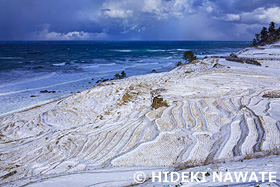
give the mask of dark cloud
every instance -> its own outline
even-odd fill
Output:
[[[71,40],[80,39],[89,40],[93,39],[102,40],[250,40],[253,36],[263,25],[273,21],[280,25],[280,1],[278,0],[179,0],[86,0],[73,1],[67,0],[0,0],[0,40]]]

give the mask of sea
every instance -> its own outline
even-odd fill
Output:
[[[163,72],[172,70],[181,59],[185,51],[192,50],[199,59],[208,56],[225,56],[251,45],[251,42],[241,41],[242,42],[200,41],[124,41],[120,42],[98,41],[33,41],[25,42],[0,42],[0,116],[25,109],[77,93],[97,85],[100,80],[109,79],[113,79],[115,74],[124,71],[128,77],[138,75]]]

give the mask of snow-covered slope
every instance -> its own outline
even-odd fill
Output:
[[[280,156],[271,156],[269,157],[231,162],[206,165],[207,166],[199,166],[179,171],[177,172],[181,176],[183,172],[196,173],[207,172],[211,175],[205,177],[205,183],[200,175],[198,178],[202,181],[186,182],[171,182],[170,173],[167,177],[164,183],[165,178],[163,174],[162,177],[161,182],[159,182],[157,177],[153,183],[152,178],[152,172],[159,173],[167,172],[171,169],[167,167],[160,167],[162,168],[154,167],[151,168],[143,167],[115,168],[97,169],[93,171],[86,171],[78,173],[62,175],[63,176],[57,176],[41,180],[35,179],[37,178],[23,180],[13,183],[18,186],[28,183],[27,187],[46,187],[53,186],[57,187],[80,186],[114,187],[121,186],[128,186],[135,185],[134,176],[139,171],[143,172],[148,180],[142,184],[138,184],[139,187],[149,187],[153,186],[158,187],[173,187],[177,185],[177,187],[204,186],[217,186],[254,187],[258,186],[261,187],[278,187],[280,184],[279,176],[280,168],[279,164],[280,160]],[[213,176],[214,172],[221,172],[224,180],[227,172],[230,172],[233,176],[233,182],[229,181],[221,182],[216,179],[214,183]],[[234,176],[234,172],[240,172],[244,173],[248,172],[245,183],[241,179],[238,183]],[[277,178],[272,178],[277,182],[269,182],[269,177],[268,172],[277,172]],[[259,182],[253,181],[249,182],[250,174],[254,172],[257,176]],[[266,182],[262,182],[262,177],[258,172],[267,172],[263,180]],[[188,177],[186,180],[190,180]]]
[[[34,181],[41,178],[51,178],[59,175],[99,169],[108,169],[114,167],[143,167],[147,169],[151,167],[180,166],[180,165],[191,166],[209,164],[237,158],[241,159],[272,154],[278,154],[280,147],[280,80],[279,68],[271,67],[256,66],[231,62],[221,59],[210,58],[174,69],[170,72],[132,77],[124,80],[108,82],[78,94],[41,106],[0,118],[0,168],[1,184],[21,179],[25,183],[29,182],[29,176]],[[168,103],[156,109],[151,107],[154,98],[161,98]]]
[[[259,60],[263,60],[265,61],[269,60],[276,61],[280,61],[280,42],[278,42],[276,43],[264,46],[253,47],[249,47],[242,50],[237,53],[237,56],[241,58],[247,58]]]

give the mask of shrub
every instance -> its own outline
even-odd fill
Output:
[[[182,61],[178,61],[180,62],[177,62],[176,67],[181,66],[183,64]]]
[[[123,70],[121,73],[121,78],[125,78],[126,76],[126,74]]]
[[[182,58],[183,59],[188,62],[192,62],[192,61],[197,59],[193,52],[191,51],[185,51]]]
[[[114,75],[115,79],[122,79],[126,77],[126,73],[123,71],[122,70],[121,75],[117,73],[117,74]]]
[[[265,98],[280,98],[280,92],[278,91],[279,92],[275,91],[271,91],[273,92],[268,92],[263,95],[262,97]]]
[[[121,77],[118,73],[114,75],[115,79],[121,79]]]

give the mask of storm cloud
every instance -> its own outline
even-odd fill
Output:
[[[168,0],[78,0],[0,0],[0,40],[251,40],[255,33],[259,32],[262,26],[267,25],[273,20],[277,26],[280,24],[280,0]]]

